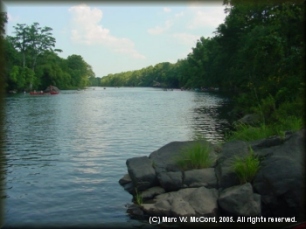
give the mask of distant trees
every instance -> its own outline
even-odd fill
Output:
[[[304,73],[304,41],[303,33],[305,26],[303,15],[304,5],[303,1],[257,1],[225,0],[226,9],[227,15],[224,22],[217,27],[214,37],[208,38],[201,37],[185,59],[178,60],[175,64],[167,63],[162,63],[139,70],[108,75],[101,79],[101,84],[105,86],[153,86],[157,82],[166,87],[185,87],[189,88],[212,87],[218,87],[224,90],[233,91],[237,94],[237,102],[246,109],[250,109],[255,104],[271,96],[274,98],[277,106],[285,101],[292,101],[301,95],[304,87],[303,77]]]
[[[55,85],[62,89],[75,88],[82,88],[87,86],[89,78],[94,76],[91,66],[86,63],[80,55],[72,55],[65,59],[58,56],[57,53],[63,51],[55,48],[56,41],[52,34],[52,28],[48,27],[40,27],[39,23],[36,22],[31,25],[21,24],[14,26],[15,32],[14,30],[15,36],[6,36],[4,39],[4,46],[6,62],[6,66],[5,71],[7,90],[26,90],[46,88],[49,84]]]

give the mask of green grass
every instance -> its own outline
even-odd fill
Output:
[[[233,131],[225,137],[226,142],[227,141],[237,140],[248,141],[252,141],[266,138],[275,135],[281,136],[279,137],[284,138],[284,132],[287,131],[295,131],[300,130],[303,126],[304,124],[302,119],[294,116],[290,116],[279,120],[279,121],[272,124],[267,125],[261,124],[262,125],[256,127],[244,124],[242,124],[238,125],[235,131]]]
[[[250,154],[244,157],[235,157],[232,166],[234,171],[238,177],[240,181],[241,184],[248,183],[246,182],[251,182],[254,178],[259,169],[260,165],[260,162],[258,158],[250,147]]]
[[[195,142],[192,146],[184,148],[181,152],[177,160],[177,163],[182,170],[195,169],[207,168],[211,166],[213,163],[213,161],[210,154],[211,149],[209,145],[209,143],[204,144],[199,142]]]
[[[143,203],[143,199],[139,192],[138,191],[136,187],[135,190],[134,200],[137,205],[141,205]]]
[[[260,126],[256,127],[244,124],[240,124],[235,131],[233,131],[228,135],[225,137],[226,141],[238,140],[247,141],[259,140],[260,139],[266,138],[276,133],[275,132],[275,131],[268,126],[261,124]]]

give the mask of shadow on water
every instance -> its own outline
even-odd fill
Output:
[[[229,114],[233,106],[230,98],[226,94],[218,92],[200,92],[196,94],[195,101],[198,106],[194,108],[193,117],[194,134],[194,138],[198,137],[199,135],[209,140],[209,141],[216,142],[224,140],[225,133],[230,129],[232,120]]]

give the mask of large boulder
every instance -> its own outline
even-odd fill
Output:
[[[218,193],[216,189],[208,189],[204,187],[198,188],[192,188],[182,189],[178,191],[165,193],[158,196],[154,199],[154,203],[146,203],[141,205],[144,212],[149,215],[175,216],[216,216],[218,212],[218,207],[217,203]]]
[[[178,142],[172,142],[151,153],[149,157],[153,162],[154,163],[154,167],[157,173],[166,172],[174,172],[181,171],[181,168],[179,167],[177,162],[183,150],[189,147],[192,147],[195,142],[196,141],[188,141],[180,142],[176,141]],[[215,147],[212,143],[205,141],[207,140],[201,140],[196,142],[204,145],[209,144],[212,150],[211,155],[212,153],[213,156]]]
[[[233,186],[224,190],[220,192],[220,197],[219,195],[218,203],[222,210],[227,214],[233,216],[260,216],[261,214],[261,200],[260,195],[256,194],[253,193],[252,185],[249,183],[247,183],[243,185]]]
[[[291,135],[283,144],[263,149],[258,154],[267,155],[261,163],[261,167],[253,182],[253,186],[256,192],[262,196],[262,208],[264,216],[297,217],[304,220],[304,215],[305,213],[303,196],[305,192],[304,175],[305,166],[304,162],[305,152],[305,131],[302,130]]]
[[[127,160],[126,163],[128,170],[129,175],[132,181],[133,185],[137,190],[138,191],[143,191],[151,187],[159,185],[157,180],[155,171],[153,167],[152,168],[153,162],[146,156],[142,156],[144,157],[138,157],[132,158]]]
[[[240,185],[240,182],[232,167],[234,158],[237,157],[243,157],[249,154],[249,147],[247,143],[243,141],[231,141],[233,142],[228,142],[223,145],[223,148],[221,152],[221,156],[219,158],[217,162],[217,165],[215,169],[217,178],[218,179],[219,187],[223,189],[226,188],[236,185]]]

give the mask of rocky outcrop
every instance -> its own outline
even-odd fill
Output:
[[[209,168],[195,169],[184,171],[178,166],[177,161],[178,156],[184,148],[192,146],[195,142],[190,141],[184,142],[172,142],[151,153],[148,157],[138,157],[127,160],[128,174],[118,181],[125,189],[135,196],[135,187],[144,201],[139,206],[138,210],[133,209],[133,214],[161,216],[216,216],[220,215],[229,216],[249,216],[296,217],[297,221],[304,220],[304,202],[303,197],[305,189],[304,181],[305,131],[304,129],[294,133],[288,132],[282,137],[273,137],[252,142],[234,141],[225,143],[220,149],[210,144],[214,162]],[[260,167],[254,179],[242,185],[233,169],[233,160],[237,157],[244,157],[250,153],[250,146],[255,154],[260,160]],[[200,144],[207,144],[203,140]]]

